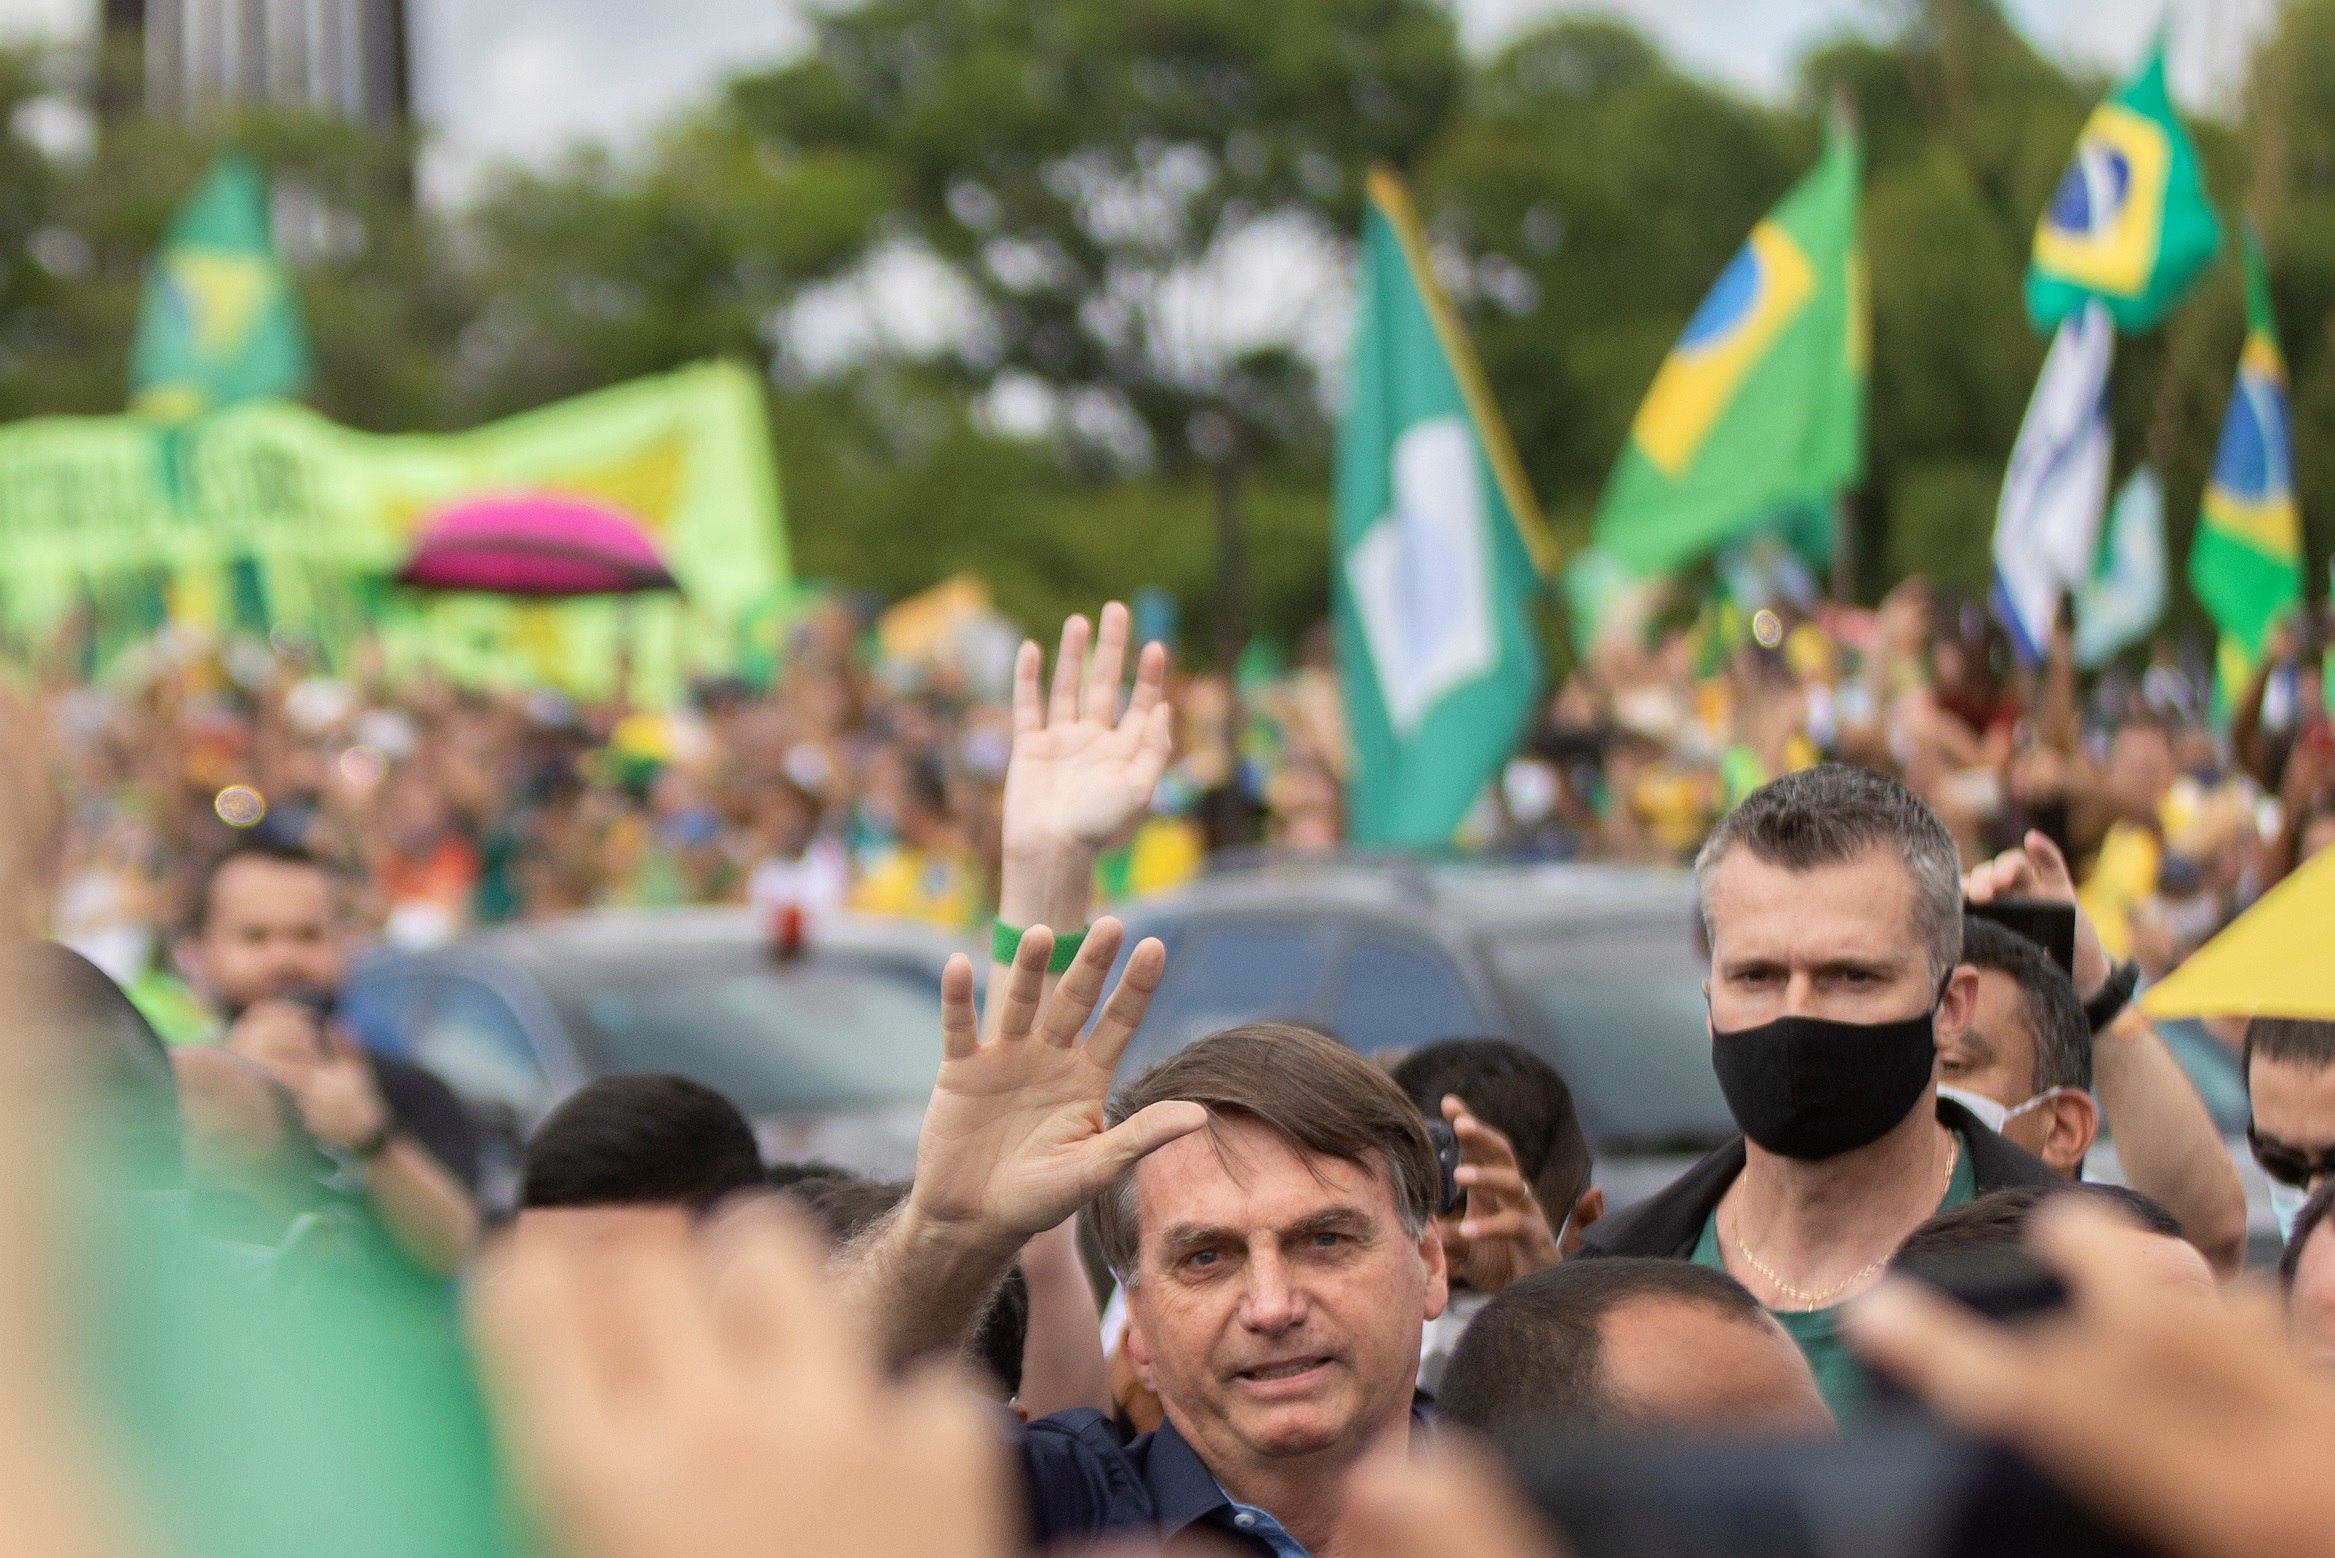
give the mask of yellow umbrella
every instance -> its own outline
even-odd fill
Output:
[[[2142,1011],[2155,1018],[2225,1015],[2263,1015],[2335,1021],[2335,849],[2325,849],[2304,863],[2140,999]]]

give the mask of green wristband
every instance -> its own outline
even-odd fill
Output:
[[[1026,932],[1024,928],[1010,926],[1001,920],[994,923],[991,946],[992,957],[997,964],[1013,965]],[[1074,934],[1057,936],[1049,961],[1047,973],[1058,976],[1068,971],[1087,938],[1087,931],[1082,929]]]

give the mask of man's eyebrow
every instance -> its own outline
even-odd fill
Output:
[[[1240,1237],[1236,1231],[1224,1226],[1185,1223],[1173,1225],[1163,1230],[1159,1236],[1162,1248],[1174,1251],[1191,1250],[1229,1241],[1238,1242]]]
[[[1312,1214],[1279,1230],[1283,1237],[1303,1238],[1317,1233],[1344,1231],[1357,1228],[1369,1229],[1374,1221],[1364,1209],[1352,1206],[1335,1206]]]
[[[1857,973],[1879,976],[1892,976],[1904,967],[1904,959],[1894,957],[1865,957],[1844,955],[1814,960],[1810,965],[1812,972],[1822,975],[1835,975]]]

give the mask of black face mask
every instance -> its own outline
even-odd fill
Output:
[[[1918,1102],[1933,1074],[1936,1050],[1933,1008],[1898,1022],[1855,1024],[1803,1016],[1786,1016],[1756,1027],[1713,1034],[1713,1066],[1732,1115],[1749,1139],[1771,1153],[1802,1160],[1823,1159],[1870,1144],[1902,1121]]]

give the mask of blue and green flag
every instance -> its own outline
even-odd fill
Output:
[[[132,410],[159,421],[179,422],[245,399],[298,396],[312,372],[308,339],[295,291],[272,243],[264,178],[255,164],[242,155],[220,156],[174,216],[148,272],[131,355]]]
[[[2038,331],[2053,332],[2089,299],[2099,298],[2124,334],[2144,333],[2162,319],[2220,250],[2220,226],[2204,188],[2199,160],[2170,103],[2166,85],[2164,43],[2161,33],[2140,67],[2097,106],[2079,134],[2072,159],[2038,224],[2025,286],[2029,318]]]
[[[1537,508],[1471,349],[1430,268],[1424,238],[1407,194],[1391,172],[1370,177],[1348,402],[1339,430],[1335,487],[1335,598],[1339,650],[1353,749],[1349,833],[1358,843],[1426,845],[1446,844],[1484,786],[1508,759],[1535,706],[1543,674],[1531,609],[1549,553]]]
[[[1870,352],[1867,288],[1858,224],[1861,154],[1856,134],[1843,118],[1832,123],[1820,161],[1754,229],[1698,307],[1646,393],[1597,510],[1595,542],[1628,568],[1647,577],[1685,565],[1731,539],[1805,510],[1829,515],[1836,495],[1862,478],[1866,379]]]
[[[2248,328],[2186,567],[2190,584],[2225,639],[2251,663],[2272,626],[2301,600],[2303,577],[2301,522],[2295,494],[2286,371],[2276,332],[2266,272],[2257,243],[2249,233],[2244,244]]]

